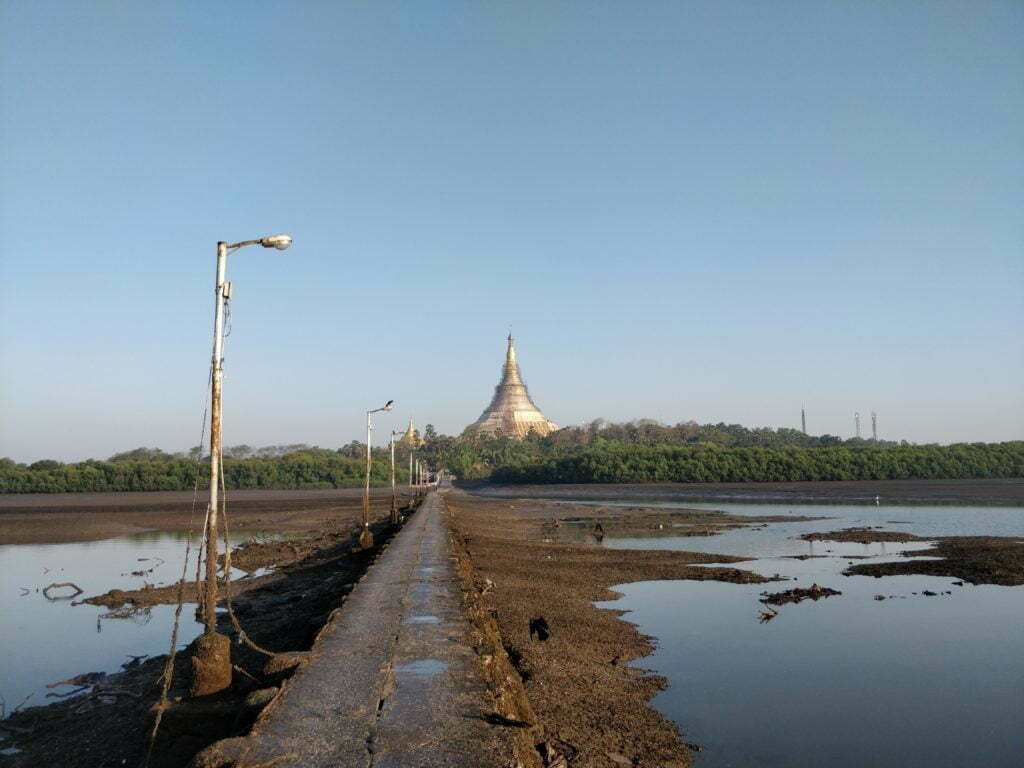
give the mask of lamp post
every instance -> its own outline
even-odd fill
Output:
[[[193,660],[191,695],[196,696],[206,695],[225,689],[231,682],[230,640],[216,631],[218,531],[218,513],[222,501],[220,497],[222,437],[222,395],[224,327],[227,304],[232,295],[232,285],[226,279],[227,256],[245,246],[258,244],[266,248],[285,250],[292,244],[290,235],[276,235],[232,244],[218,241],[216,261],[214,330],[212,358],[210,444],[210,480],[205,547],[206,567],[201,609],[206,631],[195,641]]]
[[[367,410],[366,471],[363,498],[362,520],[363,528],[359,538],[359,545],[364,548],[370,548],[373,544],[373,536],[369,529],[369,507],[371,460],[372,418],[372,414],[379,412],[393,410],[394,400],[389,400],[383,407]]]
[[[395,436],[403,434],[401,431],[391,430],[390,448],[391,470],[390,480],[391,482],[391,503],[390,520],[393,525],[398,525],[400,521],[396,503],[395,457]]]
[[[413,472],[414,468],[414,462],[415,446],[410,447],[409,462],[409,489],[411,493],[414,488],[414,476]]]

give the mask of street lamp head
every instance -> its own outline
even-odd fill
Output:
[[[394,402],[394,400],[390,400],[383,406],[382,410],[387,411],[388,411],[392,410]]]
[[[264,248],[275,248],[279,250],[286,250],[292,243],[292,239],[290,235],[284,234],[280,234],[262,238],[259,242]]]

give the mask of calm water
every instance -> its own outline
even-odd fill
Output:
[[[129,618],[104,618],[108,608],[86,605],[71,606],[71,599],[46,600],[41,589],[52,582],[74,582],[85,591],[75,600],[103,593],[112,588],[137,589],[147,582],[158,586],[175,582],[180,578],[185,546],[185,535],[153,532],[100,541],[37,545],[0,545],[0,617],[0,691],[8,713],[32,693],[26,707],[49,703],[45,684],[92,671],[115,672],[129,660],[129,655],[160,654],[168,652],[175,605],[154,606]],[[195,621],[194,604],[185,604],[179,632],[179,647],[184,647],[201,632],[202,626]],[[237,543],[249,537],[249,532],[240,532],[231,536]],[[193,544],[189,577],[193,579],[196,548]],[[131,573],[150,569],[155,570],[138,577]],[[233,568],[234,579],[245,575]],[[62,693],[71,690],[66,687],[55,690]],[[70,594],[70,590],[59,590],[60,595]]]
[[[615,587],[624,597],[605,606],[631,611],[628,618],[657,640],[657,651],[636,664],[666,676],[670,686],[655,698],[653,704],[679,725],[688,740],[705,747],[696,757],[697,768],[728,766],[1024,766],[1024,587],[955,586],[951,577],[843,577],[852,554],[878,562],[921,544],[807,542],[792,538],[804,532],[834,530],[855,525],[879,525],[924,536],[986,534],[1024,537],[1024,508],[867,506],[688,503],[660,505],[719,509],[738,514],[827,515],[835,520],[770,524],[767,528],[738,530],[713,537],[605,540],[606,547],[690,550],[759,557],[738,566],[767,575],[779,574],[792,580],[766,586],[684,581],[642,582]],[[844,592],[841,596],[779,607],[779,616],[764,625],[758,622],[760,592],[811,586],[815,582]],[[800,562],[785,555],[825,555]],[[933,598],[921,595],[924,589],[941,593]]]

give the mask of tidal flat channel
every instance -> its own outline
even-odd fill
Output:
[[[871,577],[842,575],[851,564],[900,558],[902,552],[929,547],[927,543],[801,541],[800,534],[869,526],[927,536],[995,535],[1024,538],[1024,507],[815,505],[672,502],[615,499],[624,506],[715,509],[738,515],[819,515],[833,519],[751,526],[708,537],[606,538],[603,546],[626,549],[670,549],[755,557],[739,567],[786,581],[753,585],[705,581],[648,581],[617,586],[623,598],[600,605],[629,612],[625,618],[658,641],[655,653],[634,663],[666,677],[669,685],[651,703],[680,726],[686,740],[703,747],[693,758],[698,768],[762,766],[919,766],[958,765],[1020,766],[1024,744],[1024,587],[974,586],[958,579],[922,576]],[[762,594],[816,584],[842,591],[842,595],[778,607],[778,615],[761,623]]]

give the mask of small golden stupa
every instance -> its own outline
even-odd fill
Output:
[[[396,445],[415,448],[423,444],[425,441],[418,436],[415,430],[412,417],[410,417],[408,427],[407,429]]]

